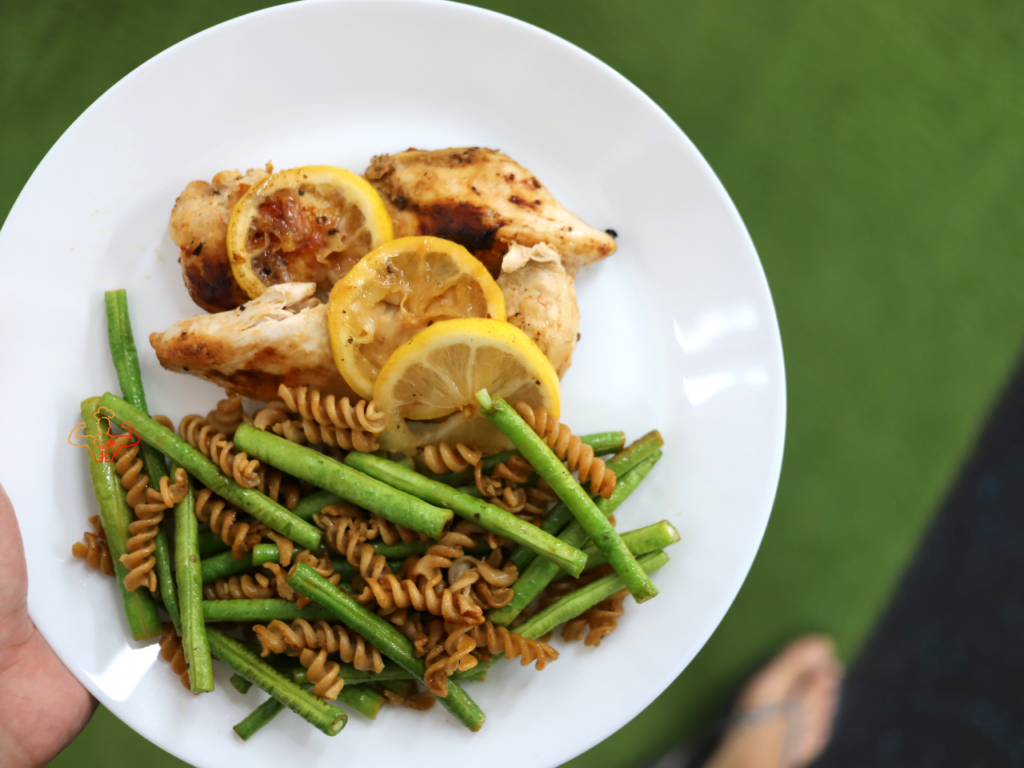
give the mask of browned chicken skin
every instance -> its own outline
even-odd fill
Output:
[[[512,242],[529,247],[545,242],[561,255],[563,265],[571,277],[581,267],[606,257],[616,250],[615,240],[609,235],[589,226],[562,206],[533,174],[498,151],[481,148],[456,148],[434,151],[410,150],[392,155],[375,156],[365,175],[381,195],[392,219],[395,237],[433,235],[460,243],[474,254],[495,276],[499,274],[503,257]]]
[[[270,287],[259,297],[233,310],[180,320],[163,333],[151,333],[150,341],[162,366],[172,371],[190,374],[257,400],[266,401],[276,398],[279,385],[312,387],[324,393],[357,398],[336,369],[331,351],[325,306],[314,295],[316,283],[288,283]]]
[[[211,183],[200,181],[190,182],[176,201],[169,221],[169,235],[181,250],[180,261],[185,285],[195,303],[210,312],[218,312],[235,308],[247,301],[248,297],[235,280],[227,255],[226,238],[228,223],[235,204],[250,187],[268,177],[273,170],[269,162],[266,169],[249,169],[244,176],[237,171],[223,171],[214,176]]]

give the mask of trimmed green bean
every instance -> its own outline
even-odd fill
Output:
[[[202,604],[203,600],[203,584],[197,543],[198,535],[198,523],[195,513],[195,495],[191,484],[185,496],[174,508],[175,536],[175,562],[178,588],[182,645],[188,668],[191,689],[194,694],[215,690],[211,655],[205,627]],[[177,464],[171,463],[172,472],[177,470]]]
[[[142,588],[130,593],[124,584],[128,571],[119,558],[127,552],[128,528],[134,516],[125,499],[126,493],[115,470],[113,462],[96,459],[110,458],[105,455],[110,445],[102,445],[102,441],[110,439],[107,419],[96,420],[95,414],[100,405],[100,398],[90,398],[81,403],[81,415],[86,426],[85,437],[91,444],[89,448],[90,455],[96,448],[98,453],[89,460],[89,471],[102,522],[115,571],[115,577],[121,596],[127,622],[133,639],[140,640],[161,635],[162,628],[155,604],[148,589]]]
[[[360,714],[372,720],[376,717],[385,700],[384,696],[366,685],[350,685],[345,684],[337,699],[340,703],[351,708]]]
[[[222,537],[211,530],[207,530],[199,532],[197,543],[200,556],[206,558],[230,550],[229,544],[224,543]]]
[[[621,432],[603,432],[580,436],[580,440],[594,449],[595,455],[600,456],[618,452],[622,449],[625,442],[625,435]],[[443,474],[437,474],[427,470],[420,473],[429,479],[453,486],[461,486],[473,483],[474,479],[474,471],[470,469],[462,472],[454,472]],[[519,450],[508,450],[482,458],[482,469],[485,474],[489,474],[499,463],[507,462],[513,455],[520,455]]]
[[[279,552],[276,544],[257,544],[240,560],[235,559],[232,552],[228,551],[206,558],[202,559],[201,567],[202,581],[205,583],[235,575],[268,562],[279,562]]]
[[[591,498],[547,444],[502,398],[492,399],[484,388],[476,396],[482,407],[481,413],[498,427],[522,453],[538,473],[551,487],[561,500],[565,502],[588,535],[608,558],[611,565],[622,578],[637,602],[643,602],[657,595],[658,590],[623,543],[612,525],[596,506]]]
[[[148,414],[148,410],[137,351],[134,341],[127,301],[126,292],[122,289],[105,293],[109,348],[124,400]],[[180,636],[181,630],[180,613],[175,581],[171,566],[172,559],[166,535],[162,528],[158,528],[154,541],[155,569],[162,602]],[[166,462],[162,454],[154,448],[145,444],[140,447],[140,453],[152,488],[159,488],[161,479],[168,475]]]
[[[422,680],[426,670],[424,662],[416,656],[412,643],[391,624],[370,611],[322,577],[306,564],[299,564],[294,574],[288,580],[289,586],[320,604],[382,653]],[[484,721],[484,714],[456,681],[448,679],[448,694],[445,698],[438,697],[443,705],[464,724],[474,731],[480,730]]]
[[[375,455],[351,452],[345,462],[368,475],[399,489],[436,505],[452,510],[461,517],[477,524],[486,530],[507,538],[534,551],[540,556],[554,563],[574,576],[579,576],[586,562],[586,557],[578,548],[570,546],[535,526],[498,507],[463,493],[447,485],[429,479],[420,474],[401,465]]]
[[[298,445],[271,433],[261,431],[247,424],[241,424],[234,436],[235,445],[241,450],[295,477],[308,481],[333,493],[398,525],[439,539],[452,520],[452,512],[439,508],[389,486],[306,446]]]
[[[658,430],[653,430],[637,440],[621,451],[607,463],[607,467],[616,473],[617,477],[621,477],[642,461],[663,447],[663,441]],[[546,514],[541,523],[540,529],[557,536],[573,519],[572,513],[564,503],[559,500]],[[521,574],[535,558],[535,553],[524,548],[516,548],[509,558]],[[595,494],[593,498],[597,501],[601,497]]]
[[[544,635],[558,625],[575,617],[621,590],[625,585],[623,580],[616,574],[610,574],[561,598],[515,628],[526,639],[534,639]],[[669,558],[663,550],[641,556],[637,561],[647,575],[666,564]]]
[[[252,686],[252,683],[235,672],[229,679],[230,684],[240,693],[244,695],[248,693]]]
[[[279,598],[240,600],[204,600],[202,604],[205,623],[239,622],[250,623],[265,623],[277,619],[288,622],[301,618],[311,622],[334,619],[333,614],[317,605],[311,605],[299,609],[295,603]]]
[[[207,631],[213,655],[234,671],[252,682],[328,735],[333,736],[340,732],[347,722],[345,713],[319,699],[278,672],[242,643],[211,627]]]
[[[302,498],[292,513],[308,522],[311,522],[314,514],[319,514],[324,506],[336,503],[344,499],[328,491],[321,490]]]
[[[271,697],[258,706],[251,714],[232,728],[243,740],[247,740],[284,710],[286,706],[275,698]]]
[[[638,556],[666,548],[680,539],[678,531],[668,521],[664,520],[645,527],[626,532],[621,535],[624,542],[635,556]],[[607,563],[607,559],[595,546],[589,545],[582,550],[589,555],[585,572]]]
[[[101,400],[101,404],[111,409],[120,420],[131,422],[144,442],[154,446],[179,463],[210,490],[293,541],[301,548],[319,551],[322,535],[321,530],[297,517],[262,493],[254,489],[244,488],[222,473],[218,467],[199,451],[135,407],[108,392]]]
[[[559,571],[550,563],[537,559],[531,563],[520,575],[515,585],[514,597],[504,608],[491,610],[487,616],[493,623],[506,626],[559,575]],[[619,506],[639,485],[660,458],[660,450],[655,453],[618,479],[615,490],[609,499],[598,499],[597,507],[601,513],[610,516]],[[574,520],[559,537],[573,545],[582,546],[587,540],[587,534]]]

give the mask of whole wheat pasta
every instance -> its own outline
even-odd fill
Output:
[[[385,668],[379,651],[368,643],[360,636],[339,624],[331,625],[325,621],[318,621],[314,625],[303,619],[296,619],[290,625],[276,619],[265,625],[254,625],[253,630],[262,646],[262,655],[286,653],[297,654],[304,650],[316,651],[322,650],[329,654],[338,653],[340,660],[352,664],[358,670],[379,673]]]
[[[429,445],[423,448],[423,459],[430,471],[436,474],[446,474],[450,472],[462,472],[481,463],[482,453],[462,443],[457,443],[454,449],[447,442],[441,442],[437,446]]]
[[[443,569],[452,567],[453,560],[464,556],[463,547],[473,545],[473,539],[464,533],[448,532],[421,557],[409,556],[396,576],[386,566],[378,576],[363,577],[365,586],[356,599],[366,606],[376,601],[380,615],[386,615],[399,609],[412,609],[429,613],[453,624],[483,622],[482,607],[464,587],[462,593],[456,594],[444,585]]]
[[[211,530],[222,538],[223,542],[230,547],[234,558],[240,560],[259,542],[268,529],[258,522],[251,523],[240,519],[240,513],[229,505],[221,498],[208,489],[204,488],[196,493],[195,506],[195,513],[199,521],[210,525]]]
[[[163,659],[170,662],[172,671],[178,675],[183,686],[191,692],[191,686],[188,671],[188,665],[185,657],[182,643],[173,626],[169,624],[164,624],[164,633],[160,641],[160,654]]]
[[[159,533],[165,510],[183,499],[188,490],[188,476],[184,469],[179,468],[176,472],[174,485],[167,476],[161,478],[159,491],[149,487],[149,477],[143,473],[143,462],[139,455],[140,448],[137,442],[132,445],[130,434],[117,437],[113,444],[113,455],[117,457],[115,469],[127,491],[126,501],[134,511],[136,519],[129,524],[130,537],[126,546],[127,552],[121,556],[121,561],[129,571],[125,578],[125,587],[132,592],[144,585],[154,593],[158,588],[154,553],[156,544],[154,540]]]
[[[249,459],[247,453],[235,451],[233,442],[223,433],[216,430],[207,420],[196,414],[192,414],[184,417],[179,424],[178,432],[180,436],[214,462],[227,475],[240,485],[247,488],[253,488],[261,483],[260,462],[254,459]]]
[[[338,400],[334,395],[322,396],[319,391],[302,387],[288,387],[282,383],[278,389],[279,400],[273,401],[259,416],[258,428],[269,429],[291,441],[303,444],[307,443],[363,452],[371,452],[379,449],[376,437],[386,426],[391,416],[376,409],[376,404],[360,400],[353,406],[347,396]],[[300,415],[300,419],[289,419],[288,413]]]
[[[389,688],[383,687],[381,692],[389,703],[412,709],[418,711],[425,711],[430,709],[434,704],[436,700],[430,691],[419,691],[417,686],[412,686],[415,692],[407,696],[401,694]]]
[[[216,431],[224,434],[229,438],[233,436],[240,423],[252,423],[252,418],[244,412],[241,395],[230,395],[219,401],[214,409],[209,412],[206,420]]]
[[[427,653],[424,660],[426,667],[424,682],[428,690],[435,695],[444,698],[448,696],[447,667],[449,659],[442,645],[434,645]]]
[[[275,596],[276,590],[267,577],[261,574],[252,575],[244,574],[240,576],[232,576],[204,584],[203,589],[204,598],[208,600],[232,600],[255,599],[267,599]]]
[[[521,665],[526,666],[535,662],[537,670],[541,670],[550,662],[556,660],[559,656],[558,652],[546,643],[536,640],[524,638],[517,633],[502,626],[495,627],[492,622],[488,621],[473,628],[478,649],[486,649],[489,654],[505,653],[506,658],[511,659],[521,656]]]
[[[602,459],[595,457],[593,448],[581,441],[566,425],[562,424],[543,408],[533,408],[524,402],[516,403],[515,409],[523,419],[537,434],[541,436],[559,459],[566,461],[570,471],[578,471],[581,485],[589,481],[592,493],[598,493],[604,498],[609,498],[614,490],[616,482],[615,472],[608,468]]]
[[[587,646],[599,646],[603,638],[617,627],[617,619],[624,614],[623,602],[629,593],[627,588],[616,593],[588,611],[589,616],[588,621],[590,629],[584,641]]]
[[[84,541],[74,543],[72,547],[72,553],[76,558],[85,559],[88,566],[110,576],[115,574],[114,565],[99,515],[88,518],[95,532],[85,532],[83,536]]]
[[[331,426],[340,429],[378,434],[384,430],[390,420],[390,414],[378,410],[375,403],[362,400],[353,405],[347,396],[339,400],[333,395],[322,396],[318,390],[301,387],[291,387],[281,384],[278,390],[278,396],[288,410],[301,415],[304,420],[311,419],[322,426]]]

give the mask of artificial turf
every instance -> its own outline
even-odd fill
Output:
[[[834,635],[845,658],[855,654],[960,462],[987,408],[1009,374],[1024,331],[1018,295],[1024,274],[1018,243],[1024,240],[1024,145],[1018,135],[1024,120],[1024,6],[1008,0],[966,4],[952,0],[853,0],[841,3],[741,0],[560,0],[504,0],[481,3],[564,36],[612,65],[661,104],[703,152],[735,200],[761,255],[780,317],[789,386],[789,416],[786,454],[777,503],[761,552],[735,605],[698,659],[651,707],[627,727],[573,763],[581,768],[615,768],[639,763],[691,730],[738,678],[794,634],[816,629]],[[161,2],[5,0],[0,7],[0,211],[4,216],[35,165],[73,119],[120,77],[170,44],[223,20],[271,4],[242,0]],[[101,711],[75,743],[52,764],[60,768],[183,766]]]

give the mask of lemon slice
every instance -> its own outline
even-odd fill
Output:
[[[377,375],[395,350],[424,329],[439,321],[465,317],[490,318],[500,322],[506,319],[503,293],[485,267],[463,247],[450,241],[432,237],[408,237],[394,240],[368,254],[335,285],[330,294],[328,318],[332,350],[339,372],[360,397],[372,398]],[[451,410],[435,410],[426,418],[449,414]]]
[[[438,323],[421,332],[394,352],[378,376],[374,390],[374,399],[380,409],[392,414],[392,424],[380,440],[382,447],[411,454],[419,446],[445,441],[466,443],[490,453],[510,446],[507,440],[480,412],[474,393],[485,387],[493,397],[502,397],[512,404],[525,402],[532,406],[546,408],[556,419],[560,412],[560,387],[557,374],[547,357],[525,333],[509,323],[485,319],[469,318]],[[435,419],[427,424],[414,419]],[[454,413],[442,421],[436,418]]]
[[[346,170],[330,166],[306,166],[276,173],[249,189],[235,205],[228,225],[227,246],[229,261],[236,280],[250,298],[256,298],[272,285],[290,282],[316,282],[318,295],[325,301],[333,284],[367,253],[392,239],[392,223],[378,193],[366,180]]]

